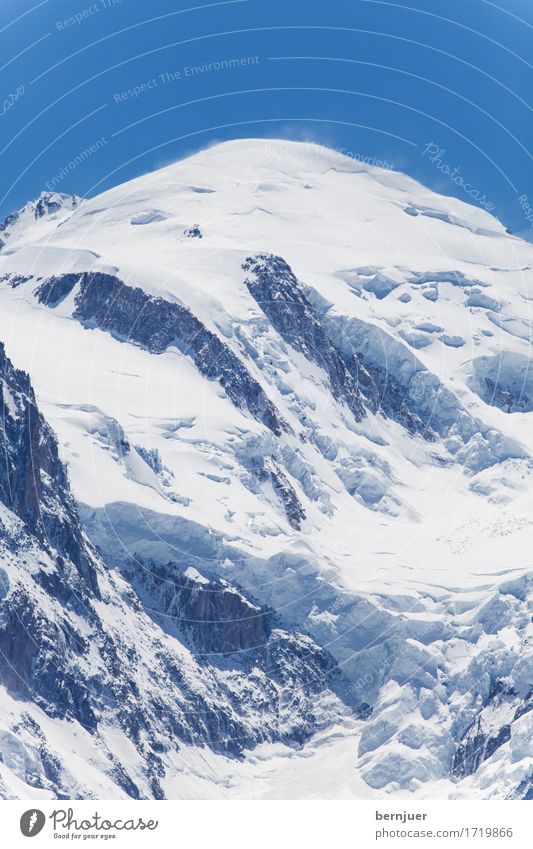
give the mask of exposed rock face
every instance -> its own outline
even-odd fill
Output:
[[[76,629],[69,616],[81,616],[89,623],[94,617],[88,600],[100,598],[95,564],[97,559],[82,531],[64,467],[60,459],[54,435],[38,410],[28,375],[14,368],[0,343],[0,556],[5,567],[0,577],[0,680],[8,690],[19,698],[32,700],[53,717],[73,717],[87,727],[95,727],[95,715],[89,704],[86,681],[78,672],[76,659],[87,651],[89,645]]]
[[[325,370],[332,395],[348,406],[358,422],[369,412],[379,413],[400,424],[412,434],[419,434],[430,442],[439,436],[452,436],[452,441],[459,437],[464,446],[463,450],[452,447],[454,455],[469,468],[477,471],[510,456],[522,456],[522,449],[491,428],[484,426],[466,411],[457,397],[442,385],[436,376],[426,370],[406,347],[376,329],[354,318],[346,322],[314,302],[314,295],[299,282],[283,258],[269,254],[248,257],[242,268],[248,275],[246,282],[249,291],[284,341]],[[502,394],[502,377],[493,403],[500,404],[503,409],[528,409],[529,399],[533,393],[524,382],[528,376],[527,359],[521,366],[523,379],[516,380],[511,392]],[[433,332],[443,329],[432,325],[424,325]],[[514,372],[519,371],[512,357]]]
[[[357,421],[361,421],[366,414],[366,410],[377,411],[400,423],[412,433],[420,433],[427,438],[432,438],[432,432],[423,422],[412,401],[390,371],[366,363],[360,350],[350,345],[337,346],[334,339],[322,321],[320,315],[287,263],[279,256],[261,254],[247,259],[242,268],[248,274],[247,287],[273,326],[286,342],[326,371],[333,396],[348,406]]]
[[[484,402],[498,408],[507,413],[521,412],[525,413],[533,411],[533,371],[530,358],[525,354],[504,351],[491,356],[480,357],[473,360],[471,365],[472,373],[469,383],[472,390],[477,393]]]
[[[481,764],[492,756],[496,750],[511,740],[513,725],[523,716],[533,710],[533,688],[525,698],[520,698],[518,692],[498,679],[494,684],[479,715],[460,740],[453,759],[452,774],[462,778],[476,772]]]
[[[65,275],[54,276],[44,281],[35,291],[35,295],[39,301],[52,308],[57,307],[70,293],[81,277],[77,274],[63,274]]]
[[[273,627],[273,617],[272,612],[252,602],[244,594],[225,582],[205,578],[192,567],[186,570],[177,568],[172,562],[162,566],[152,562],[148,564],[139,562],[128,564],[123,572],[143,601],[149,597],[150,608],[162,616],[169,618],[173,626],[196,651],[202,654],[228,655],[240,651],[253,651],[262,649],[269,640]]]
[[[2,250],[6,243],[12,225],[16,223],[19,217],[19,213],[15,211],[9,214],[6,217],[3,222],[0,223],[0,250]]]
[[[526,552],[533,546],[533,522],[525,504],[533,473],[529,417],[533,410],[529,284],[533,251],[484,212],[437,196],[401,175],[353,162],[322,147],[254,139],[208,151],[82,203],[50,193],[15,213],[0,232],[0,337],[28,372],[65,459],[78,503],[73,507],[52,443],[17,376],[3,386],[5,469],[0,480],[0,793],[33,795],[28,786],[70,797],[225,795],[279,791],[289,774],[299,792],[358,793],[366,781],[365,795],[527,798],[531,793],[532,595]],[[246,753],[261,742],[297,744],[324,729],[301,753],[276,746]],[[332,768],[320,773],[329,752],[342,755],[354,781]],[[73,777],[69,752],[78,754],[84,768]]]
[[[285,261],[280,257],[264,255],[248,258],[242,269],[251,275],[247,280],[248,289],[275,328],[285,341],[325,370],[329,378],[332,393],[337,400],[344,401],[359,422],[365,415],[364,395],[372,394],[374,389],[370,375],[354,353],[349,364],[344,362],[326,335],[304,290]]]
[[[53,433],[38,410],[28,375],[15,369],[0,346],[1,453],[0,494],[0,681],[10,698],[27,705],[27,713],[8,732],[18,754],[8,765],[23,782],[58,796],[72,796],[74,784],[82,798],[92,793],[79,778],[74,779],[63,760],[61,744],[57,750],[36,716],[78,724],[79,732],[88,735],[100,768],[117,789],[131,798],[166,796],[161,781],[170,766],[164,757],[185,743],[204,746],[233,757],[265,740],[299,744],[349,708],[349,689],[333,658],[306,634],[287,631],[274,613],[225,581],[205,578],[193,569],[170,563],[163,567],[138,563],[123,565],[120,575],[107,569],[83,534]],[[136,751],[135,775],[121,762],[121,736],[126,738]],[[118,741],[117,752],[104,730],[111,726]],[[4,753],[4,738],[0,735],[0,753]]]
[[[474,773],[482,762],[491,756],[496,749],[510,740],[511,734],[510,724],[506,724],[500,727],[495,734],[486,733],[483,729],[483,724],[480,716],[459,746],[455,755],[452,773],[461,778]]]
[[[516,791],[509,798],[515,799],[533,801],[533,770],[531,775],[522,781],[516,789]]]
[[[53,307],[72,291],[78,280],[80,285],[74,317],[89,327],[95,327],[142,346],[152,353],[160,354],[173,345],[191,357],[202,375],[209,379],[218,381],[236,406],[247,410],[274,433],[279,435],[283,425],[273,405],[257,382],[249,373],[241,362],[219,338],[211,332],[186,308],[178,304],[149,296],[141,289],[127,286],[117,278],[103,273],[86,273],[79,275],[67,275],[50,279],[37,290],[37,298]]]
[[[0,605],[0,679],[2,684],[10,693],[23,700],[32,700],[51,717],[74,719],[93,731],[96,727],[96,718],[86,678],[81,674],[76,664],[76,657],[88,651],[88,644],[75,631],[67,617],[60,615],[52,621],[37,604],[29,591],[19,586]]]
[[[34,204],[34,217],[37,219],[54,213],[65,207],[73,210],[77,207],[80,200],[77,196],[53,192],[43,192]]]
[[[198,224],[194,224],[191,228],[184,230],[184,235],[189,238],[203,238],[201,230]]]
[[[79,197],[56,192],[42,192],[38,198],[27,203],[24,207],[9,214],[0,225],[0,251],[15,237],[27,227],[45,217],[64,210],[67,212],[75,209],[81,201]]]
[[[280,499],[288,521],[292,528],[296,530],[300,530],[302,521],[306,518],[306,514],[295,490],[288,478],[281,469],[278,463],[272,458],[266,458],[264,466],[264,474],[271,479],[274,490]]]
[[[240,675],[246,675],[246,693],[233,702],[235,709],[231,725],[225,725],[224,711],[214,711],[209,700],[200,705],[203,722],[209,724],[209,743],[215,750],[235,755],[260,741],[274,738],[302,743],[321,725],[321,704],[325,690],[330,688],[350,703],[349,687],[333,658],[310,638],[300,633],[289,633],[283,629],[273,611],[252,601],[240,590],[223,581],[205,578],[193,568],[183,570],[170,563],[163,567],[138,561],[125,566],[124,575],[135,589],[146,611],[168,633],[177,635],[196,654],[204,675],[209,677],[218,694],[216,699],[224,703],[217,672],[231,669],[236,685]],[[195,742],[202,742],[202,724],[190,717],[188,733]],[[191,693],[189,697],[197,702],[198,694]]]
[[[289,524],[294,530],[300,530],[306,515],[295,489],[288,477],[282,470],[279,462],[265,450],[264,454],[255,453],[248,458],[244,449],[240,451],[244,465],[251,471],[251,479],[248,483],[254,491],[263,484],[271,484],[272,489],[280,503]]]
[[[0,500],[21,519],[28,530],[47,549],[72,562],[91,591],[97,591],[96,575],[87,544],[84,539],[70,491],[65,469],[59,458],[57,443],[51,430],[38,410],[28,375],[15,369],[5,355],[4,346],[0,343],[0,486]]]

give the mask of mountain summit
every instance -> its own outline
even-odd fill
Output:
[[[40,226],[35,228],[34,237],[41,238],[47,233],[46,223],[51,222],[54,227],[65,220],[64,213],[68,213],[77,207],[81,201],[77,196],[48,191],[42,192],[36,200],[28,202],[24,207],[9,214],[0,225],[0,251],[7,247],[11,242],[16,243],[18,237],[29,238],[34,226],[38,221]]]
[[[23,647],[17,674],[23,680],[36,663],[42,674],[29,689],[20,690],[6,665],[2,672],[5,706],[0,733],[0,793],[7,796],[154,797],[273,795],[375,797],[531,798],[530,754],[533,678],[530,563],[533,529],[528,503],[533,471],[531,337],[533,246],[509,235],[496,217],[453,198],[435,194],[405,175],[364,164],[314,144],[252,139],[223,143],[87,200],[44,195],[4,224],[0,254],[0,335],[6,354],[2,381],[6,452],[2,500],[5,591],[0,594],[0,638]],[[72,752],[88,766],[83,782],[76,780]]]

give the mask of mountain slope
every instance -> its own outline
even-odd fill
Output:
[[[53,435],[38,410],[27,374],[15,370],[0,347],[0,384],[3,401],[0,480],[0,669],[2,714],[0,769],[3,795],[87,797],[103,794],[163,798],[171,786],[173,759],[183,744],[209,746],[213,751],[238,756],[244,749],[272,739],[298,745],[334,718],[349,713],[349,688],[328,653],[303,634],[284,632],[272,611],[258,606],[227,582],[208,579],[191,567],[185,570],[170,562],[163,568],[136,560],[123,563],[122,575],[111,576],[83,533]],[[73,759],[66,752],[70,741],[74,758],[88,758],[93,777],[79,781]]]
[[[233,710],[247,749],[269,739],[294,746],[316,734],[304,749],[320,763],[320,747],[341,745],[327,736],[340,720],[351,766],[339,780],[351,795],[388,793],[453,796],[527,796],[531,778],[526,727],[533,679],[529,608],[531,594],[529,553],[533,532],[528,501],[532,467],[529,293],[533,251],[487,213],[430,192],[401,174],[368,167],[319,146],[254,140],[223,144],[91,199],[63,207],[58,222],[19,227],[0,252],[0,336],[15,364],[30,373],[39,406],[56,435],[85,532],[100,552],[98,563],[130,616],[146,615],[190,653],[194,680],[202,681],[204,652],[233,656],[244,647],[255,659],[238,667],[239,687],[258,687],[244,702],[233,693],[223,711],[226,723]],[[241,748],[214,745],[210,724],[188,730],[188,742],[216,751],[211,768],[223,783],[225,754],[241,754]],[[265,788],[260,762],[248,753],[228,795]],[[193,766],[181,786],[167,761],[160,766],[165,794],[189,792]],[[301,774],[294,748],[290,762],[301,795],[328,793]],[[269,679],[272,633],[280,635],[282,680]],[[252,718],[262,700],[273,722],[258,736]],[[188,690],[172,664],[161,673],[188,701]],[[175,625],[198,617],[198,593],[210,627]],[[309,717],[315,677],[325,709]],[[243,631],[219,623],[249,616],[257,625]],[[201,792],[216,796],[216,780]],[[158,651],[147,641],[145,659]],[[212,592],[223,607],[207,604]],[[157,794],[150,783],[139,792]]]

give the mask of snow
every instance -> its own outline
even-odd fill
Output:
[[[35,222],[25,212],[0,256],[0,337],[15,365],[30,373],[40,408],[55,431],[86,526],[111,562],[133,552],[164,562],[170,558],[194,559],[185,574],[202,583],[202,564],[251,589],[293,625],[304,624],[376,706],[369,722],[322,733],[299,753],[280,746],[259,748],[240,765],[206,751],[182,750],[163,782],[169,796],[363,797],[378,793],[458,796],[463,792],[446,777],[456,706],[442,704],[440,680],[463,672],[469,682],[482,635],[496,637],[507,623],[522,647],[519,608],[499,593],[504,582],[520,581],[530,572],[532,547],[533,387],[529,373],[533,247],[509,235],[497,219],[454,198],[438,196],[406,176],[366,165],[316,145],[245,139],[221,144]],[[154,296],[186,306],[243,361],[291,428],[279,439],[233,403],[218,383],[202,378],[189,357],[175,346],[156,356],[98,329],[87,329],[73,318],[76,289],[54,310],[36,301],[37,283],[56,274],[108,272]],[[242,262],[259,252],[283,256],[303,285],[336,347],[393,376],[436,434],[433,443],[412,435],[396,422],[371,413],[359,424],[329,392],[325,371],[279,337],[246,287]],[[254,462],[271,455],[288,476],[307,514],[300,533],[290,527],[271,486],[254,483]],[[524,774],[528,732],[524,715],[508,743],[494,754],[509,791]],[[0,774],[15,796],[22,793],[15,766],[18,749],[6,730],[0,749],[9,753]],[[466,795],[484,795],[494,779],[488,762],[464,781]],[[526,657],[511,668],[524,696],[532,674]],[[83,780],[99,794],[115,794],[96,767]],[[58,746],[69,738],[64,728],[49,729]],[[202,239],[183,237],[198,221]],[[8,284],[14,274],[30,278],[14,288]],[[14,401],[4,396],[5,408],[14,415]],[[123,758],[136,758],[124,742]]]

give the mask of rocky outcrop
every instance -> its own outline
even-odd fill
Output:
[[[68,483],[66,471],[59,457],[57,442],[53,433],[36,406],[35,396],[27,374],[14,368],[6,356],[4,346],[0,342],[0,501],[22,520],[27,530],[50,552],[73,563],[86,585],[93,593],[98,591],[95,570],[87,543],[84,538]]]
[[[365,416],[365,397],[374,393],[372,379],[355,354],[348,364],[342,359],[326,335],[304,290],[285,261],[279,257],[261,254],[247,259],[242,269],[249,274],[246,282],[248,289],[275,329],[287,343],[325,370],[328,376],[332,394],[338,400],[347,404],[358,422]]]
[[[510,724],[504,724],[494,733],[486,732],[480,716],[469,730],[463,741],[459,745],[455,754],[452,770],[452,774],[460,778],[473,774],[482,762],[487,759],[502,745],[511,739],[511,729]]]
[[[54,276],[45,280],[35,291],[35,295],[40,303],[45,304],[51,308],[57,307],[70,293],[76,284],[80,279],[80,275],[76,274],[63,274],[65,275]]]
[[[18,221],[19,215],[18,211],[14,211],[6,216],[3,222],[0,223],[0,250],[3,249],[8,239],[10,230],[12,226]]]
[[[18,754],[8,762],[21,781],[59,797],[73,792],[62,750],[48,737],[55,721],[76,723],[101,759],[103,771],[118,789],[131,798],[165,798],[162,780],[170,767],[166,755],[185,744],[205,746],[231,757],[241,757],[244,750],[270,740],[299,745],[350,707],[349,688],[331,655],[306,634],[287,630],[276,615],[227,581],[205,577],[190,567],[136,563],[121,564],[119,573],[108,569],[83,535],[54,435],[38,410],[28,375],[15,369],[0,346],[0,451],[0,682],[9,696],[28,708],[24,720],[9,730],[9,746],[16,745]],[[134,748],[138,762],[135,773],[121,758],[124,737]],[[118,741],[116,752],[105,730],[112,727]],[[74,792],[87,795],[79,779]],[[44,713],[47,717],[46,733],[40,720]],[[5,742],[0,733],[0,757]]]
[[[265,458],[264,469],[264,473],[267,479],[271,481],[274,491],[279,498],[284,510],[287,520],[293,529],[300,530],[302,522],[306,518],[306,514],[295,490],[288,477],[281,469],[278,463],[272,458]]]
[[[246,282],[249,291],[283,340],[326,371],[333,398],[347,405],[357,421],[361,421],[368,410],[381,413],[401,424],[412,433],[419,433],[430,440],[434,435],[416,410],[414,403],[390,371],[366,362],[362,352],[354,346],[336,344],[302,285],[297,279],[288,264],[281,257],[264,254],[248,257],[242,268],[248,275]]]
[[[165,566],[152,562],[147,564],[137,561],[125,565],[123,573],[148,608],[168,620],[195,652],[202,654],[227,655],[237,652],[263,649],[271,634],[273,625],[272,612],[256,604],[234,587],[224,581],[205,578],[191,566],[184,571],[171,562]]]
[[[41,302],[53,307],[70,294],[79,281],[79,290],[76,295],[74,317],[88,327],[97,327],[119,338],[144,347],[151,353],[159,354],[175,346],[193,360],[200,373],[208,379],[218,381],[236,407],[245,409],[277,435],[286,427],[260,385],[250,374],[238,357],[188,309],[178,304],[147,295],[142,289],[130,287],[114,276],[102,273],[84,273],[80,275],[70,274],[48,279],[35,292]]]
[[[26,228],[42,218],[64,210],[71,211],[75,209],[81,201],[79,197],[56,192],[42,192],[38,198],[27,203],[24,207],[9,214],[0,225],[0,251],[15,237]]]
[[[87,683],[73,661],[78,656],[88,651],[88,645],[64,618],[53,621],[37,606],[30,592],[20,586],[12,592],[7,599],[0,604],[0,682],[10,693],[24,700],[31,700],[53,718],[68,718],[76,720],[91,730],[96,729],[96,719]]]
[[[509,798],[513,799],[533,801],[533,770],[532,773],[520,783],[513,794]]]
[[[194,224],[191,228],[184,229],[184,235],[189,238],[204,238],[200,228],[198,224]]]
[[[520,718],[533,709],[533,688],[525,699],[521,699],[513,688],[501,680],[496,679],[483,706],[475,720],[462,737],[455,752],[451,771],[452,775],[463,778],[476,772],[481,764],[492,756],[496,750],[511,740],[514,725]]]
[[[332,690],[346,705],[351,703],[350,689],[334,659],[312,639],[300,632],[287,632],[273,611],[253,601],[239,589],[222,580],[207,578],[192,567],[184,569],[171,562],[164,566],[135,560],[123,568],[123,575],[134,589],[145,611],[167,633],[178,637],[193,653],[213,693],[214,704],[192,688],[169,655],[164,652],[159,657],[174,680],[180,680],[181,696],[197,707],[198,717],[189,713],[186,725],[176,725],[177,717],[166,714],[178,737],[199,745],[207,743],[217,751],[237,755],[260,742],[274,739],[302,743],[322,726],[324,714],[323,704],[330,699]],[[234,694],[226,676],[229,669],[236,688]],[[219,708],[229,702],[231,710]]]
[[[34,217],[38,219],[56,212],[63,208],[75,209],[81,200],[75,195],[66,195],[61,193],[51,192],[43,192],[40,196],[34,203]]]

